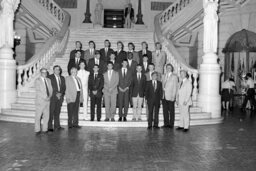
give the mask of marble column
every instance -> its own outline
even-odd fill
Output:
[[[85,18],[83,22],[84,23],[92,23],[91,19],[90,16],[91,18],[90,7],[90,0],[87,0],[86,9]]]
[[[141,10],[141,0],[138,0],[138,9],[137,20],[136,24],[144,24],[143,19],[142,21],[143,16]]]
[[[14,36],[13,26],[14,14],[20,2],[20,0],[2,0],[1,3],[2,12],[0,15],[0,21],[3,25],[0,29],[0,110],[6,108],[10,108],[12,103],[15,102],[16,98],[16,62],[13,58],[13,56]]]
[[[220,87],[219,88],[220,79],[220,75],[221,71],[220,66],[217,61],[218,57],[216,54],[217,50],[218,40],[218,17],[217,13],[218,5],[218,0],[203,0],[204,8],[204,32],[203,49],[204,53],[202,65],[201,63],[199,71],[200,76],[199,77],[199,86],[198,105],[201,107],[203,112],[207,112],[211,113],[212,118],[217,118],[221,117],[221,97],[219,93]]]

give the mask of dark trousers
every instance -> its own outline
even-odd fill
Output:
[[[60,116],[61,108],[63,100],[61,98],[60,100],[56,98],[50,100],[50,112],[48,124],[48,129],[53,129],[53,120],[54,122],[54,129],[56,129],[60,127]]]
[[[165,99],[162,99],[163,110],[164,122],[164,126],[169,126],[173,127],[174,126],[175,116],[175,103],[174,101],[170,101]]]
[[[255,92],[253,88],[251,88],[247,90],[247,94],[246,95],[243,103],[242,108],[245,108],[248,101],[249,100],[251,105],[251,109],[253,106],[254,110],[256,106],[255,96],[254,98]]]
[[[67,107],[68,111],[68,126],[70,127],[74,126],[78,126],[78,117],[79,113],[80,99],[80,93],[78,90],[77,94],[76,99],[74,103],[68,103]]]
[[[90,97],[91,99],[91,108],[90,106],[91,110],[91,120],[94,120],[95,114],[95,105],[97,105],[97,120],[100,120],[101,118],[101,110],[102,96],[91,95]]]
[[[119,113],[119,117],[127,117],[128,110],[129,106],[129,91],[123,92],[119,91],[118,95]]]
[[[148,103],[148,111],[149,109],[148,118],[148,126],[151,127],[152,127],[152,122],[154,122],[154,126],[158,126],[159,120],[159,112],[160,104],[158,103]]]

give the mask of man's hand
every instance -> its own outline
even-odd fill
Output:
[[[56,95],[59,100],[61,97],[61,93],[57,93]]]
[[[93,95],[96,95],[97,94],[97,90],[91,92],[93,92]]]

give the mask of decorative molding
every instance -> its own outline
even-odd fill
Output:
[[[172,3],[173,2],[160,2],[152,1],[151,4],[151,10],[154,11],[162,11],[168,8]]]
[[[53,0],[62,8],[77,8],[77,0]]]

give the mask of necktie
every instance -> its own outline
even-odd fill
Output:
[[[79,91],[81,88],[80,84],[77,78],[75,77],[76,80],[78,85]]]
[[[157,87],[156,86],[156,81],[153,81],[154,90],[155,92]]]
[[[111,79],[112,74],[111,71],[108,72],[109,82]]]
[[[94,80],[96,80],[97,76],[97,74],[94,74]]]
[[[145,72],[147,70],[147,66],[146,62],[144,62],[144,66]]]
[[[141,78],[140,74],[138,74],[138,80],[140,83]]]
[[[60,89],[61,81],[59,76],[57,76],[57,80],[58,90],[60,93]]]
[[[125,79],[126,74],[125,69],[123,69],[123,76]]]
[[[47,86],[47,81],[44,77],[44,79],[46,90],[47,96],[48,98],[50,94],[49,93],[48,84]]]
[[[183,80],[180,85],[180,89],[181,88],[183,84]]]
[[[105,48],[105,56],[107,56],[108,48]]]

